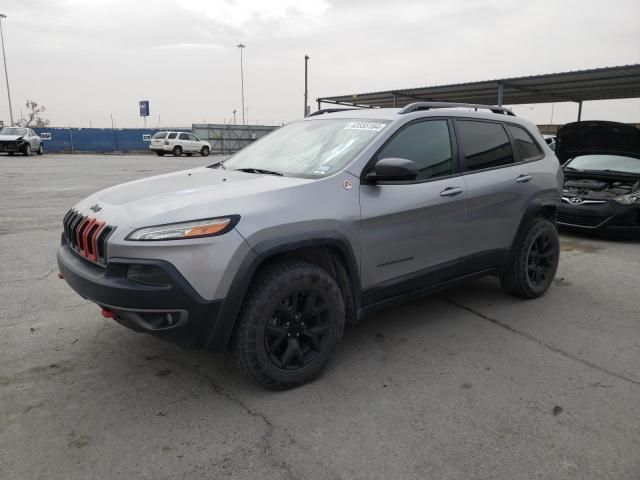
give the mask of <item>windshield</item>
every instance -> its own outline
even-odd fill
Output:
[[[632,174],[640,174],[640,159],[632,157],[613,155],[595,155],[585,155],[579,156],[571,160],[566,166],[572,169],[580,170],[599,171],[608,171]]]
[[[345,166],[388,125],[389,121],[370,120],[338,119],[333,118],[298,121],[278,129],[256,142],[248,146],[224,162],[223,168],[234,170],[248,170],[258,173],[272,172],[289,176],[297,176],[317,178],[335,173]]]
[[[0,135],[19,135],[21,136],[26,135],[26,129],[22,128],[10,127],[5,127],[1,129],[0,130]]]

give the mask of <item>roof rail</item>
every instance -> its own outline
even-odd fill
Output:
[[[315,116],[324,114],[337,112],[341,111],[356,110],[360,110],[360,108],[327,108],[325,109],[321,109],[314,112],[310,113],[307,117]]]
[[[462,103],[438,102],[414,102],[403,107],[398,113],[403,114],[422,110],[426,110],[444,108],[458,108],[462,107],[464,108],[485,109],[497,114],[502,114],[512,116],[516,116],[510,109],[500,106],[494,106],[478,104]]]

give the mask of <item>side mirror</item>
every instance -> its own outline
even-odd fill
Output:
[[[416,180],[418,171],[416,164],[410,160],[402,158],[384,158],[377,161],[371,170],[365,176],[365,180],[373,183],[381,181],[407,181]]]

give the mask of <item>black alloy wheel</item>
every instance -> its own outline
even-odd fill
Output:
[[[527,265],[527,272],[529,280],[533,285],[537,287],[546,283],[547,279],[555,273],[554,259],[555,251],[551,236],[546,232],[542,232],[534,239],[529,250]]]
[[[308,365],[316,359],[326,345],[330,328],[328,306],[326,301],[321,292],[309,291],[300,291],[288,296],[279,303],[267,323],[265,335],[265,347],[272,362],[279,368],[287,370],[298,369]]]

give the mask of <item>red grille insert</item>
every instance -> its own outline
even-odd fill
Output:
[[[92,217],[87,217],[74,210],[70,210],[65,216],[63,222],[64,234],[67,244],[78,253],[91,261],[103,264],[106,264],[106,241],[115,228],[107,225],[104,221],[99,221]]]

